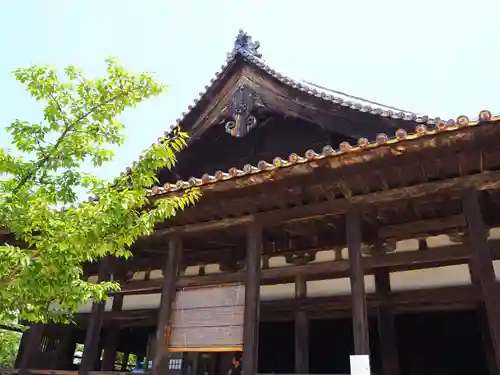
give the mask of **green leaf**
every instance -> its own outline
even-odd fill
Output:
[[[40,124],[15,119],[7,128],[12,138],[11,150],[0,149],[0,228],[7,229],[12,234],[5,243],[0,243],[0,324],[10,324],[18,318],[35,322],[67,322],[80,305],[91,299],[104,300],[108,293],[120,289],[115,281],[95,284],[82,279],[83,265],[98,261],[107,256],[127,258],[133,255],[129,249],[139,237],[152,233],[155,225],[171,218],[180,210],[197,202],[200,197],[199,189],[188,190],[183,196],[165,198],[151,205],[145,190],[157,182],[158,169],[173,167],[177,163],[176,154],[187,146],[188,135],[177,127],[168,138],[142,152],[138,161],[130,173],[118,177],[113,185],[91,174],[82,172],[82,165],[90,161],[96,168],[113,159],[113,149],[124,143],[124,125],[115,119],[126,110],[149,98],[165,93],[167,87],[155,81],[148,73],[134,74],[123,68],[116,59],[106,59],[106,75],[101,78],[88,78],[74,66],[67,67],[62,75],[49,66],[19,68],[13,74],[34,99],[44,104]],[[77,202],[78,193],[82,188],[98,199],[91,202]]]

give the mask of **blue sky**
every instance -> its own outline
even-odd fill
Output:
[[[39,122],[40,109],[10,74],[16,67],[47,63],[62,68],[70,63],[76,65],[89,75],[102,74],[105,56],[117,56],[130,70],[155,72],[158,78],[169,85],[169,96],[151,101],[125,114],[122,119],[127,124],[127,142],[117,153],[116,160],[99,171],[99,176],[111,178],[132,162],[140,152],[164,132],[187,107],[214,75],[231,49],[238,29],[243,28],[260,42],[264,59],[274,68],[290,75],[375,101],[420,113],[447,118],[465,114],[473,118],[483,109],[500,112],[500,23],[496,22],[496,15],[500,14],[499,0],[463,1],[441,0],[437,1],[365,0],[272,0],[235,1],[211,0],[134,0],[18,0],[0,2],[0,123],[2,128],[14,118]],[[0,147],[9,147],[3,131],[0,135]]]

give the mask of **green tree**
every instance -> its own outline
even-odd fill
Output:
[[[142,153],[133,167],[110,183],[82,170],[82,165],[89,162],[96,168],[114,157],[111,148],[122,144],[124,125],[116,119],[127,108],[134,107],[143,100],[165,93],[165,86],[158,83],[148,73],[134,74],[127,71],[113,59],[108,59],[105,78],[87,79],[75,66],[69,66],[61,76],[51,67],[39,66],[17,69],[14,73],[16,78],[36,100],[44,104],[43,119],[40,123],[30,123],[20,120],[13,121],[6,129],[12,138],[12,150],[0,149],[0,231],[9,235],[11,240],[0,242],[0,324],[8,324],[18,319],[40,322],[67,320],[80,304],[92,298],[102,301],[108,292],[118,289],[118,284],[111,282],[92,284],[82,279],[82,265],[87,262],[94,262],[106,256],[129,257],[131,244],[139,237],[151,234],[156,224],[167,220],[188,205],[194,204],[199,197],[199,190],[192,189],[178,196],[152,201],[148,197],[146,189],[157,183],[157,171],[161,168],[171,168],[176,162],[176,154],[186,146],[188,135],[177,128]],[[94,199],[78,202],[78,192],[84,188]]]
[[[0,329],[0,368],[14,368],[14,364],[17,354],[20,342],[21,333],[8,330]]]

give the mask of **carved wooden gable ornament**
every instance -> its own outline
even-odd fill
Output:
[[[257,119],[253,114],[255,109],[262,106],[263,104],[253,91],[244,85],[240,85],[234,93],[230,103],[230,114],[231,118],[225,125],[226,132],[235,137],[243,137],[257,125]]]
[[[230,120],[226,122],[225,127],[227,133],[235,137],[243,137],[257,125],[257,119],[253,114],[255,109],[262,106],[262,102],[253,91],[244,85],[240,85],[234,93],[230,103]],[[261,53],[257,52],[261,44],[257,41],[252,41],[252,37],[242,30],[240,30],[235,40],[234,44],[233,55],[237,52],[245,54],[250,54],[258,58],[262,57]]]

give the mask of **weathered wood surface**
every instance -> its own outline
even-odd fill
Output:
[[[379,343],[383,373],[386,375],[400,375],[399,352],[398,354],[397,335],[393,307],[392,308],[390,274],[388,269],[381,268],[375,271],[375,284],[376,292],[380,299],[380,305],[378,309],[378,321]]]
[[[224,347],[241,347],[243,332],[243,326],[241,325],[214,327],[185,327],[173,329],[169,344],[169,348],[201,348]]]
[[[242,324],[244,311],[243,305],[238,306],[233,306],[215,307],[201,308],[182,310],[174,310],[172,314],[172,330],[189,327],[206,327],[208,326],[213,327],[236,326]]]
[[[26,335],[25,345],[23,345],[23,350],[20,361],[19,366],[20,367],[19,371],[20,375],[26,375],[34,359],[38,354],[41,342],[43,336],[43,332],[44,326],[39,324],[38,324],[31,327],[30,328]]]
[[[243,371],[247,374],[253,374],[257,372],[258,338],[259,315],[260,303],[260,283],[262,243],[262,227],[256,224],[248,225],[247,236],[246,261],[245,278],[245,299],[244,310],[243,343],[244,347],[243,354]]]
[[[243,340],[244,304],[245,287],[241,285],[229,286],[206,287],[195,289],[181,290],[177,292],[170,321],[171,325],[171,336],[169,344],[169,348],[198,348],[221,347],[241,347]]]
[[[462,310],[475,309],[479,301],[479,295],[472,285],[460,286],[440,287],[429,289],[413,290],[392,292],[387,296],[391,301],[394,314],[413,312]],[[340,296],[310,297],[306,299],[292,299],[269,301],[261,301],[260,306],[260,321],[292,321],[296,310],[305,311],[309,319],[330,318],[343,318],[352,316],[352,295],[338,295]],[[147,310],[136,310],[116,312],[105,312],[105,322],[114,322],[122,327],[145,326],[155,325],[159,310],[149,309]],[[380,296],[375,293],[367,293],[366,299],[368,314],[376,317],[378,310],[382,303]],[[79,326],[86,327],[85,316],[80,315],[78,321]]]
[[[458,244],[449,246],[434,248],[430,251],[411,251],[369,256],[363,258],[363,264],[367,274],[372,274],[374,269],[385,268],[401,271],[450,264],[466,264],[472,255],[465,244]],[[311,279],[324,279],[346,277],[349,270],[349,260],[338,260],[296,266],[262,269],[260,279],[262,285],[276,283],[282,280],[294,280],[297,274],[302,274]],[[182,276],[177,283],[178,288],[236,283],[245,281],[245,272],[236,272],[232,273],[223,273],[204,276]],[[147,281],[132,281],[126,284],[122,288],[121,294],[143,294],[159,292],[163,283],[161,278]],[[500,240],[491,240],[490,244],[494,259],[500,259]]]
[[[111,326],[107,328],[106,340],[105,339],[101,370],[106,371],[112,371],[114,367],[120,333],[118,327]],[[116,295],[113,299],[112,307],[112,311],[121,311],[123,304],[123,295]]]
[[[90,322],[87,328],[84,345],[81,364],[78,373],[81,375],[87,375],[94,365],[98,355],[99,347],[98,349],[103,323],[105,307],[105,302],[98,303],[93,301],[90,317]],[[98,282],[109,281],[111,276],[111,257],[109,255],[100,262],[99,267]]]
[[[391,292],[390,296],[395,314],[410,312],[474,309],[479,297],[472,286],[457,286],[455,287],[444,287],[429,289],[395,292]],[[330,297],[318,297],[301,300],[290,300],[268,301],[262,302],[261,307],[265,321],[286,321],[292,319],[294,310],[299,309],[306,311],[310,319],[344,317],[352,316],[352,299],[351,295]],[[366,294],[367,308],[371,315],[376,316],[378,309],[381,305],[380,297],[374,293]]]
[[[263,255],[269,257],[304,252],[328,250],[343,245],[345,234],[337,236],[342,222],[338,216],[335,221],[327,221],[321,224],[324,229],[319,233],[314,231],[314,226],[310,227],[303,222],[293,224],[293,226],[284,227],[283,230],[295,231],[301,236],[299,241],[282,239],[277,242],[269,237],[263,244]],[[463,215],[462,214],[438,217],[426,220],[412,220],[407,223],[386,225],[377,230],[373,230],[369,235],[373,236],[365,238],[364,242],[376,242],[383,238],[392,241],[411,238],[423,238],[452,231],[462,231],[465,225]],[[237,253],[227,244],[221,243],[221,248],[202,251],[185,248],[184,261],[189,265],[197,264],[222,263],[229,259]],[[119,261],[121,267],[130,271],[139,271],[143,270],[147,272],[158,267],[159,262],[164,262],[163,257],[167,255],[163,245],[151,245],[154,250],[143,249],[147,256],[137,256],[132,259]],[[389,217],[394,216],[393,210],[395,205],[387,206],[387,211],[379,211],[371,212],[370,215],[377,215],[379,219],[384,215]],[[432,209],[439,205],[439,201],[435,203],[431,201],[427,205]],[[233,247],[242,249],[245,244],[229,243]],[[447,201],[459,206],[460,200],[451,202]],[[441,197],[439,200],[450,199]],[[370,221],[364,214],[364,219]],[[376,222],[373,226],[379,226]],[[225,240],[229,241],[226,235]]]
[[[323,202],[290,208],[273,210],[256,214],[218,220],[162,229],[157,230],[158,234],[179,233],[187,234],[217,230],[226,230],[231,227],[247,224],[255,221],[267,226],[275,226],[283,222],[298,221],[304,221],[325,216],[332,216],[344,214],[352,204],[358,205],[361,209],[365,206],[391,204],[400,200],[420,198],[437,194],[448,194],[470,188],[477,190],[500,189],[500,171],[495,171],[460,177],[452,178],[440,181],[432,182],[361,195],[343,199],[337,199],[333,201]]]
[[[155,353],[153,361],[153,368],[155,373],[161,375],[166,373],[168,368],[166,361],[168,352],[169,338],[168,326],[170,317],[172,310],[172,305],[175,295],[175,287],[179,274],[179,266],[182,260],[182,240],[177,236],[171,236],[169,243],[169,250],[167,259],[164,268],[164,273],[165,277],[163,282],[161,302],[159,312],[157,318],[156,330]]]
[[[181,289],[177,291],[173,306],[173,310],[187,310],[195,308],[220,307],[244,306],[245,287],[242,285],[222,286],[193,289],[189,289],[185,290]]]
[[[350,273],[349,273],[352,297],[352,310],[353,314],[352,318],[354,342],[354,354],[359,355],[370,355],[369,333],[364,278],[364,270],[361,249],[362,237],[361,230],[361,217],[358,207],[352,207],[350,211],[347,213],[346,224],[347,241],[349,257]]]
[[[299,309],[295,311],[295,369],[297,374],[309,374],[309,324],[307,312]],[[304,275],[298,274],[295,280],[295,298],[297,299],[306,298],[307,294],[307,283]]]
[[[267,170],[261,173],[246,175],[216,183],[203,185],[202,190],[206,195],[205,200],[219,199],[223,196],[227,199],[252,195],[264,189],[269,190],[269,186],[276,190],[284,187],[303,184],[310,185],[324,183],[329,180],[334,181],[342,168],[342,173],[348,178],[360,173],[364,178],[378,169],[387,171],[391,166],[398,165],[405,167],[412,166],[418,163],[433,161],[437,158],[448,158],[456,151],[462,154],[478,152],[478,144],[489,152],[497,152],[491,149],[498,138],[499,130],[495,123],[475,127],[463,128],[453,132],[444,132],[429,136],[424,136],[404,143],[404,147],[388,144],[375,148],[371,148],[358,152],[351,152],[338,157],[319,159],[311,163],[297,164],[292,167]],[[161,199],[161,195],[152,199]],[[216,171],[205,171],[209,173]]]
[[[477,286],[480,293],[480,297],[484,305],[491,339],[493,346],[493,352],[495,359],[497,371],[500,369],[500,300],[497,298],[500,291],[499,285],[496,281],[495,271],[493,265],[493,259],[487,237],[487,230],[481,213],[480,204],[480,196],[478,191],[470,190],[465,190],[462,195],[463,209],[466,217],[468,228],[468,234],[471,246],[471,251],[472,255],[470,265]]]
[[[466,227],[466,221],[463,214],[460,214],[451,216],[433,219],[423,220],[395,225],[386,226],[380,229],[377,236],[381,239],[394,239],[401,240],[410,238],[412,236],[417,236],[421,237],[430,234],[445,233],[449,230],[454,229],[461,229]]]

